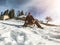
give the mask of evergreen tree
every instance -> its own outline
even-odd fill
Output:
[[[1,12],[1,16],[3,16],[3,12]]]
[[[19,12],[18,10],[17,16],[21,16],[20,10]]]
[[[24,15],[23,9],[21,12],[21,15]]]
[[[3,15],[8,15],[8,9],[4,11],[6,12],[3,13]]]
[[[14,10],[15,9],[11,9],[9,12],[9,16],[10,18],[14,18],[15,13]]]

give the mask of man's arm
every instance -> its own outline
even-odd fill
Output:
[[[31,14],[32,22],[35,23],[35,20]]]
[[[32,15],[31,14],[31,19],[34,20],[35,20]]]

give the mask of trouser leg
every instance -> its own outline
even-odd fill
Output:
[[[41,26],[36,20],[35,23],[36,24],[38,28],[42,28],[43,29],[43,27],[41,27]]]

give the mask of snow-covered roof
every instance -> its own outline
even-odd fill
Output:
[[[26,17],[26,15],[20,15],[22,16],[18,16],[18,18]]]

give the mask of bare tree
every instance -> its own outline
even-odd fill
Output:
[[[46,17],[45,19],[47,24],[49,22],[53,20],[52,19],[50,16],[46,16]]]

